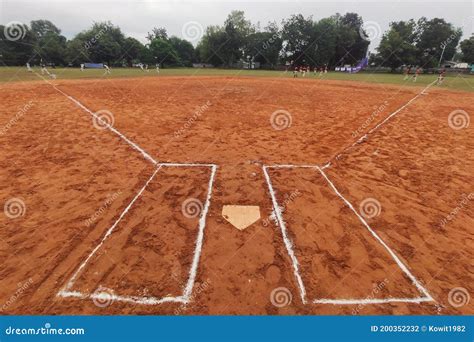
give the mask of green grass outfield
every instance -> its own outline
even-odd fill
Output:
[[[438,77],[435,75],[421,75],[415,84],[410,79],[406,81],[403,80],[403,75],[398,74],[361,72],[356,74],[350,74],[342,72],[330,72],[324,75],[320,78],[334,80],[347,80],[376,83],[393,84],[402,84],[410,86],[425,86],[433,81]],[[101,78],[146,77],[157,77],[156,69],[152,69],[148,72],[144,72],[137,68],[113,68],[111,75],[105,75],[103,69],[87,69],[81,73],[80,68],[56,68],[49,71],[56,74],[58,79],[86,79]],[[177,68],[175,69],[160,69],[159,76],[242,76],[267,77],[292,77],[292,72],[257,70],[202,69],[190,68]],[[0,83],[10,82],[41,80],[36,74],[27,71],[26,67],[0,67]],[[448,75],[445,80],[441,88],[474,92],[474,75]],[[319,79],[318,75],[309,72],[305,79]],[[39,68],[32,68],[35,72],[40,73]]]

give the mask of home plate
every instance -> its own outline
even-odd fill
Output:
[[[224,205],[222,211],[222,216],[230,223],[239,230],[243,230],[254,223],[260,219],[260,213],[259,206],[232,205]]]

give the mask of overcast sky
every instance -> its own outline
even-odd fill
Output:
[[[401,1],[378,0],[368,1],[269,0],[252,1],[248,0],[233,1],[201,0],[147,0],[135,1],[113,0],[74,0],[0,0],[0,24],[5,25],[12,21],[27,23],[36,19],[48,19],[58,26],[67,38],[71,38],[79,32],[89,27],[93,22],[109,20],[114,24],[120,26],[124,33],[145,42],[145,35],[154,27],[165,27],[170,35],[175,35],[186,38],[195,44],[201,35],[201,29],[209,25],[222,24],[230,10],[244,10],[248,19],[255,23],[260,22],[263,28],[269,20],[279,22],[292,14],[300,13],[306,16],[312,15],[316,20],[337,13],[356,12],[360,14],[370,29],[374,30],[370,50],[372,50],[379,44],[381,33],[387,29],[390,22],[425,16],[429,18],[441,17],[459,27],[463,27],[464,39],[473,33],[474,19],[474,0],[458,1],[435,0]]]

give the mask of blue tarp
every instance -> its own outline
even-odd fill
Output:
[[[102,69],[104,67],[103,64],[104,63],[84,63],[85,68],[97,68]]]

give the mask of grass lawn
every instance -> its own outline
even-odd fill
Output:
[[[330,72],[321,77],[325,79],[336,80],[348,80],[365,82],[395,84],[401,84],[417,86],[424,86],[436,79],[437,75],[421,75],[415,84],[410,79],[406,81],[403,80],[403,75],[398,74],[361,72],[356,74],[351,74],[340,72]],[[244,76],[267,77],[293,77],[291,72],[259,70],[245,70],[207,69],[177,68],[175,69],[161,69],[159,76],[193,76],[197,75],[206,76]],[[157,77],[156,71],[152,69],[148,72],[144,72],[136,68],[115,68],[110,75],[105,75],[103,69],[87,69],[82,73],[79,68],[56,68],[49,71],[56,74],[58,79],[84,79],[101,78],[105,77],[110,78],[137,77]],[[35,73],[28,72],[25,67],[0,67],[0,83],[9,82],[41,80]],[[474,91],[474,75],[447,75],[444,84],[440,87],[455,90]],[[305,78],[320,78],[312,73],[311,73]],[[39,68],[33,68],[35,72],[40,73]]]

